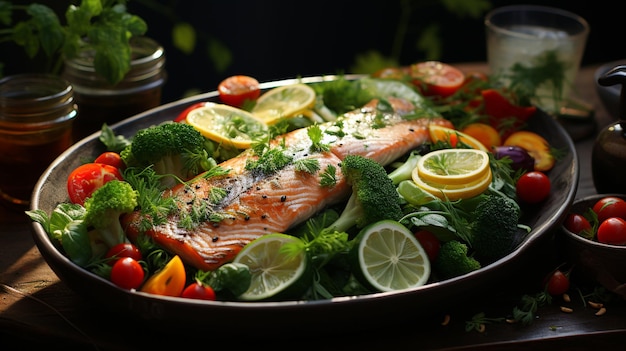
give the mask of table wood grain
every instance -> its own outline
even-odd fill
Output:
[[[278,348],[317,347],[327,349],[443,349],[466,350],[478,348],[482,350],[525,350],[529,347],[539,350],[565,349],[570,350],[623,346],[626,339],[626,307],[623,300],[612,301],[604,315],[596,317],[594,309],[583,305],[577,296],[568,306],[574,308],[571,313],[562,312],[559,307],[565,303],[557,300],[539,310],[535,321],[529,326],[500,322],[487,324],[484,332],[466,331],[465,324],[475,313],[484,312],[489,317],[506,317],[518,303],[522,293],[537,293],[536,283],[561,260],[557,243],[550,242],[540,250],[534,263],[522,272],[512,272],[510,281],[494,282],[493,293],[475,301],[441,307],[441,313],[426,317],[419,316],[399,326],[390,321],[371,320],[371,328],[347,335],[339,331],[313,330],[301,331],[295,325],[292,331],[281,330],[264,338],[248,339],[244,330],[240,340],[220,340],[218,335],[194,331],[193,335],[186,333],[184,326],[170,333],[156,332],[123,315],[111,315],[106,309],[96,305],[75,293],[60,281],[41,256],[31,236],[31,223],[24,213],[0,207],[0,349],[10,344],[25,347],[48,347],[56,345],[69,349],[118,350],[163,349],[170,347],[181,349],[189,345],[206,343],[209,349],[226,342],[236,348],[266,346]],[[594,107],[596,131],[612,122],[595,91],[594,75],[597,65],[582,68],[576,83],[578,97]],[[575,141],[581,169],[576,198],[595,194],[590,168],[591,149],[595,134]],[[486,70],[485,64],[458,64],[465,71]],[[582,127],[570,123],[568,127],[579,133]],[[441,323],[447,313],[451,321],[445,326]]]

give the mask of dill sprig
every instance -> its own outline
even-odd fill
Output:
[[[331,187],[335,186],[337,182],[336,175],[336,167],[333,165],[328,165],[320,177],[320,186],[323,187]]]
[[[566,83],[565,76],[565,72],[568,67],[567,63],[559,60],[556,50],[549,50],[534,59],[529,66],[517,63],[511,67],[511,73],[507,76],[510,80],[510,84],[509,88],[514,91],[520,105],[527,106],[531,105],[532,98],[538,98],[537,91],[540,86],[550,83],[552,87],[553,94],[553,98],[556,102],[563,100],[563,90]]]

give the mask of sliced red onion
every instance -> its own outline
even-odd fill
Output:
[[[528,171],[534,170],[534,165],[535,161],[533,157],[524,149],[520,147],[516,146],[499,146],[494,148],[494,155],[496,159],[500,159],[504,157],[509,157],[512,161],[511,166],[513,170],[518,170],[522,169]]]

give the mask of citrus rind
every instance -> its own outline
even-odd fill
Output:
[[[425,180],[420,177],[417,166],[412,173],[412,179],[419,187],[431,194],[443,200],[448,200],[452,201],[474,197],[479,195],[487,189],[491,183],[492,179],[492,173],[490,167],[484,177],[475,181],[465,184],[444,184]]]
[[[479,140],[469,135],[455,129],[441,126],[434,124],[429,124],[429,135],[432,142],[447,142],[456,145],[451,145],[454,147],[460,143],[461,143],[475,149],[481,150],[487,152],[489,151]],[[456,136],[456,141],[452,142],[451,136]]]

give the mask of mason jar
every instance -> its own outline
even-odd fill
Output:
[[[88,50],[81,52],[77,57],[65,60],[62,76],[73,85],[75,97],[81,113],[74,126],[74,137],[76,141],[101,130],[103,124],[111,125],[139,113],[160,105],[162,88],[166,78],[164,49],[159,43],[147,37],[133,37],[130,42],[131,46],[131,56],[130,69],[122,81],[114,85],[110,83],[102,76],[97,73],[93,64],[93,52]]]
[[[23,209],[29,205],[34,186],[44,171],[59,155],[73,144],[72,125],[78,114],[71,84],[57,75],[39,74],[19,74],[6,77],[0,80],[0,193],[2,203],[13,209]]]

